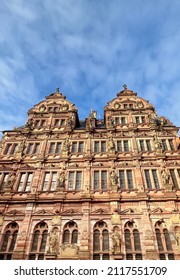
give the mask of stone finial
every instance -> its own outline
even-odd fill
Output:
[[[60,93],[59,88],[56,88],[56,93]]]

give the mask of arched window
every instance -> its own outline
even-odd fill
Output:
[[[77,244],[78,240],[78,229],[77,224],[73,221],[71,221],[67,223],[64,227],[63,234],[63,238],[62,243],[64,244],[68,243],[66,244]]]
[[[34,260],[43,260],[44,258],[45,249],[47,240],[48,231],[48,227],[46,223],[45,222],[41,222],[36,225],[34,229],[32,241],[30,255],[29,254],[29,259]]]
[[[17,223],[16,222],[12,222],[7,226],[3,235],[0,251],[0,259],[4,259],[8,260],[12,259],[12,254],[14,250],[17,238],[19,227]]]
[[[157,221],[155,225],[155,230],[157,242],[158,247],[159,255],[160,260],[174,260],[174,254],[172,248],[170,237],[169,233],[164,222],[162,221]]]
[[[140,239],[140,235],[134,222],[130,222],[130,221],[125,224],[124,234],[125,238],[126,260],[141,260],[142,258],[141,246]]]
[[[100,259],[104,260],[108,260],[109,258],[109,234],[106,223],[102,221],[99,221],[99,222],[95,224],[93,234],[93,259],[96,260],[100,260]]]

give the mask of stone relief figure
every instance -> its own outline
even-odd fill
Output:
[[[11,173],[10,173],[7,181],[5,185],[5,188],[12,189],[16,180],[16,174],[17,173],[13,172]]]
[[[175,235],[176,241],[178,246],[180,247],[180,231],[176,231]]]
[[[48,254],[56,254],[58,253],[58,249],[59,245],[57,232],[55,229],[51,232],[49,240],[49,245]]]
[[[63,149],[62,150],[63,154],[67,154],[68,155],[70,143],[69,144],[69,139],[68,138],[66,139],[65,140],[63,144]]]
[[[163,148],[161,140],[156,137],[158,136],[155,136],[154,139],[154,146],[156,151],[160,153],[162,152]]]
[[[108,119],[108,127],[110,128],[114,128],[115,126],[114,120],[113,120],[112,116],[109,116]]]
[[[108,151],[110,152],[114,152],[115,150],[115,144],[113,138],[111,137],[108,141]]]
[[[65,180],[65,172],[63,171],[61,171],[59,175],[58,182],[58,187],[63,188],[64,188]]]
[[[66,124],[69,128],[73,129],[74,127],[74,118],[75,117],[72,116],[68,117],[68,118],[66,122]]]
[[[110,184],[112,189],[115,189],[115,187],[117,191],[117,189],[118,177],[114,169],[113,169],[110,174]]]
[[[161,174],[162,176],[162,180],[164,185],[171,183],[170,182],[170,175],[167,170],[164,169]]]
[[[113,245],[113,250],[114,254],[116,254],[120,253],[121,249],[121,237],[118,231],[118,229],[115,229],[111,237],[112,237]]]

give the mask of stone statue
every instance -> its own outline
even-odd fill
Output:
[[[111,115],[110,117],[109,115],[108,120],[108,127],[110,128],[114,128],[115,127],[115,123]]]
[[[111,137],[108,141],[108,151],[110,152],[114,152],[115,150],[115,144],[113,138]]]
[[[175,234],[176,241],[178,246],[180,247],[180,231],[177,231]]]
[[[154,137],[154,143],[155,149],[156,151],[161,153],[163,148],[161,140],[156,137]]]
[[[116,173],[114,169],[113,169],[110,174],[110,184],[112,189],[113,189],[117,186],[118,180],[117,174]]]
[[[62,171],[61,172],[58,179],[58,187],[63,188],[64,188],[65,180],[65,173],[66,172]]]
[[[53,230],[50,236],[49,242],[49,246],[48,253],[51,254],[57,254],[58,252],[58,245],[59,245],[57,233],[54,229],[54,232]]]
[[[127,90],[127,86],[128,85],[124,84],[123,85],[124,90]]]
[[[5,188],[12,189],[16,180],[16,176],[15,172],[11,172],[13,173],[10,173],[7,181],[5,185]]]
[[[164,169],[161,174],[162,174],[162,180],[164,185],[171,183],[170,182],[170,175],[167,170]]]
[[[116,254],[120,253],[121,249],[120,246],[121,248],[121,238],[119,233],[117,229],[116,228],[112,235],[113,245],[113,250],[114,254]]]
[[[62,151],[64,154],[68,154],[69,150],[70,142],[69,144],[69,139],[68,138],[66,139],[65,140],[63,144],[63,148]]]

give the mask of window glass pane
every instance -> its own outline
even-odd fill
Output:
[[[151,148],[151,144],[150,140],[146,140],[147,150],[149,151],[153,150]]]
[[[128,141],[124,141],[124,151],[129,151],[129,148]]]
[[[49,153],[52,154],[54,153],[55,145],[55,143],[50,143]]]
[[[126,252],[131,251],[132,251],[132,247],[131,243],[130,232],[127,228],[125,231],[125,244]]]
[[[72,153],[76,153],[77,151],[77,142],[73,142],[72,145]]]
[[[78,231],[77,230],[73,230],[72,235],[72,242],[73,244],[77,244],[78,238]]]
[[[147,187],[147,188],[151,190],[152,188],[152,186],[150,176],[149,170],[145,170],[145,176]]]
[[[12,144],[7,144],[6,146],[5,153],[6,155],[10,154],[10,149],[11,151]]]
[[[172,138],[171,140],[170,138],[169,143],[171,150],[174,150],[174,146]]]
[[[69,172],[69,190],[73,190],[74,184],[74,172]]]
[[[177,179],[176,178],[175,172],[174,169],[171,169],[169,170],[172,178],[173,184],[176,190],[177,189],[179,188]]]
[[[99,152],[99,142],[95,141],[94,146],[94,152]]]
[[[39,143],[35,143],[34,152],[32,153],[36,154],[39,153],[40,145]]]
[[[6,251],[9,238],[11,234],[10,231],[7,231],[4,236],[4,239],[2,244],[1,251],[2,252]]]
[[[99,171],[95,171],[94,174],[94,190],[98,190],[99,188]]]
[[[21,191],[19,192],[24,191],[24,184],[26,176],[26,174],[25,173],[21,173],[20,182],[19,181],[18,191]]]
[[[122,141],[117,141],[117,150],[118,152],[122,152]]]
[[[61,152],[61,143],[57,143],[55,153],[58,154]]]
[[[25,191],[30,191],[31,184],[33,175],[34,174],[30,173],[28,174],[27,175],[27,181],[25,187]]]
[[[104,189],[102,190],[107,189],[107,171],[102,171],[101,175],[101,179],[102,183],[101,181],[102,185],[102,189]]]
[[[131,191],[133,188],[133,182],[132,171],[131,170],[127,170],[127,177],[128,183],[128,187]]]
[[[167,251],[172,251],[172,247],[170,238],[169,233],[167,229],[164,229],[163,231],[165,239],[165,240]]]
[[[154,183],[156,189],[159,189],[159,187],[160,189],[157,175],[157,171],[156,170],[152,170],[152,172]]]
[[[49,171],[48,173],[45,173],[45,176],[43,186],[43,191],[47,191],[49,186],[50,175]]]
[[[65,230],[63,234],[63,241],[64,245],[65,243],[69,243],[69,239],[70,235],[69,230]]]
[[[141,151],[145,151],[144,140],[141,140],[139,141],[140,145],[140,149]]]
[[[81,188],[82,172],[79,172],[79,170],[76,174],[76,184],[75,188],[76,190],[80,190]]]
[[[99,237],[100,239],[100,234],[99,230],[95,230],[93,236],[93,251],[96,252],[100,251],[100,242]]]
[[[103,254],[102,256],[102,260],[109,260],[109,254]]]
[[[57,172],[53,172],[52,175],[52,180],[50,189],[53,191],[56,189],[57,177]]]
[[[42,238],[41,242],[40,251],[43,252],[45,251],[46,244],[48,232],[49,231],[45,230],[42,235]]]
[[[119,173],[120,189],[125,189],[125,178],[124,171],[120,170]]]
[[[103,246],[102,247],[103,251],[109,251],[109,235],[108,230],[103,230],[102,237],[103,238],[102,243]]]
[[[106,142],[102,141],[104,142],[101,142],[101,152],[106,152]]]
[[[162,145],[164,150],[165,150],[169,149],[167,147],[166,140],[164,139],[162,139]]]
[[[13,234],[11,244],[9,250],[11,253],[14,249],[17,237],[18,231],[15,231]]]
[[[17,152],[18,148],[18,144],[14,144],[12,153],[15,154]]]
[[[38,230],[36,231],[35,231],[33,235],[33,239],[31,251],[33,252],[37,250],[38,240],[40,232]]]
[[[135,251],[141,251],[140,236],[138,230],[134,230],[133,232],[134,240],[134,245]]]
[[[78,151],[79,153],[83,153],[84,143],[83,142],[79,142],[79,147]]]
[[[158,249],[160,252],[164,251],[163,245],[161,237],[160,230],[159,229],[155,229],[157,242],[158,244]]]

